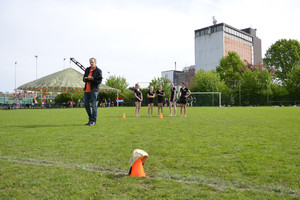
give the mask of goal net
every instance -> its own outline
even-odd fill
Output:
[[[219,92],[192,92],[190,97],[192,96],[193,99],[192,106],[217,106],[221,107],[221,93]]]

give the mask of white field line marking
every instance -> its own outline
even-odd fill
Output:
[[[78,164],[64,163],[53,161],[38,160],[30,159],[26,159],[10,157],[4,157],[0,156],[0,160],[3,160],[17,163],[26,164],[38,165],[49,166],[59,167],[73,169],[80,169],[88,171],[93,171],[97,172],[108,173],[116,175],[128,175],[128,172],[126,172],[122,170],[118,170],[106,169],[101,167],[89,165],[82,164]]]
[[[0,156],[0,160],[23,164],[39,165],[46,166],[60,167],[64,168],[75,169],[80,169],[88,171],[104,173],[106,173],[119,176],[124,176],[128,175],[128,172],[123,170],[117,169],[109,169],[97,166],[81,164],[67,163],[68,164],[54,161],[50,161],[30,159],[18,158],[12,157]],[[283,191],[279,190],[281,189],[255,187],[251,186],[246,187],[242,188],[233,186],[229,186],[221,185],[217,183],[210,183],[204,180],[189,180],[188,178],[182,179],[178,178],[174,178],[171,176],[158,177],[152,176],[148,176],[148,178],[170,180],[177,182],[190,183],[201,183],[212,187],[219,190],[229,189],[233,189],[241,191],[250,190],[273,193],[282,194],[293,196],[297,196],[300,197],[300,192],[296,191],[293,191],[288,188],[280,187],[285,190]]]

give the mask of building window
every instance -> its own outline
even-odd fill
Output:
[[[217,31],[223,31],[223,26],[222,25],[217,27]]]
[[[217,32],[217,27],[214,27],[212,31],[213,32]]]

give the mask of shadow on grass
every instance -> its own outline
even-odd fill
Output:
[[[137,117],[135,116],[126,116],[125,120],[127,118],[137,118],[135,119],[141,118],[145,119],[146,118],[152,119],[153,118],[159,118],[159,116],[155,115],[156,116],[149,117],[145,115]],[[122,116],[105,116],[105,118],[117,118],[122,119]],[[164,117],[166,117],[165,115]],[[169,117],[168,115],[167,117]]]
[[[86,125],[82,124],[63,124],[59,125],[43,124],[38,124],[34,125],[25,125],[17,126],[19,125],[9,126],[1,126],[1,128],[9,127],[10,128],[26,128],[24,129],[29,128],[27,129],[32,128],[42,128],[57,127],[77,127],[81,126],[83,127]]]

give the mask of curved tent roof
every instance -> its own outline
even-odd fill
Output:
[[[38,89],[43,88],[43,91],[64,92],[65,91],[73,92],[81,90],[82,91],[84,87],[83,76],[83,74],[72,68],[68,68],[63,70],[43,77],[25,84],[18,87],[18,89],[25,90],[34,90]],[[99,90],[101,92],[110,92],[115,91],[115,92],[119,89],[112,88],[103,84],[101,84]]]

